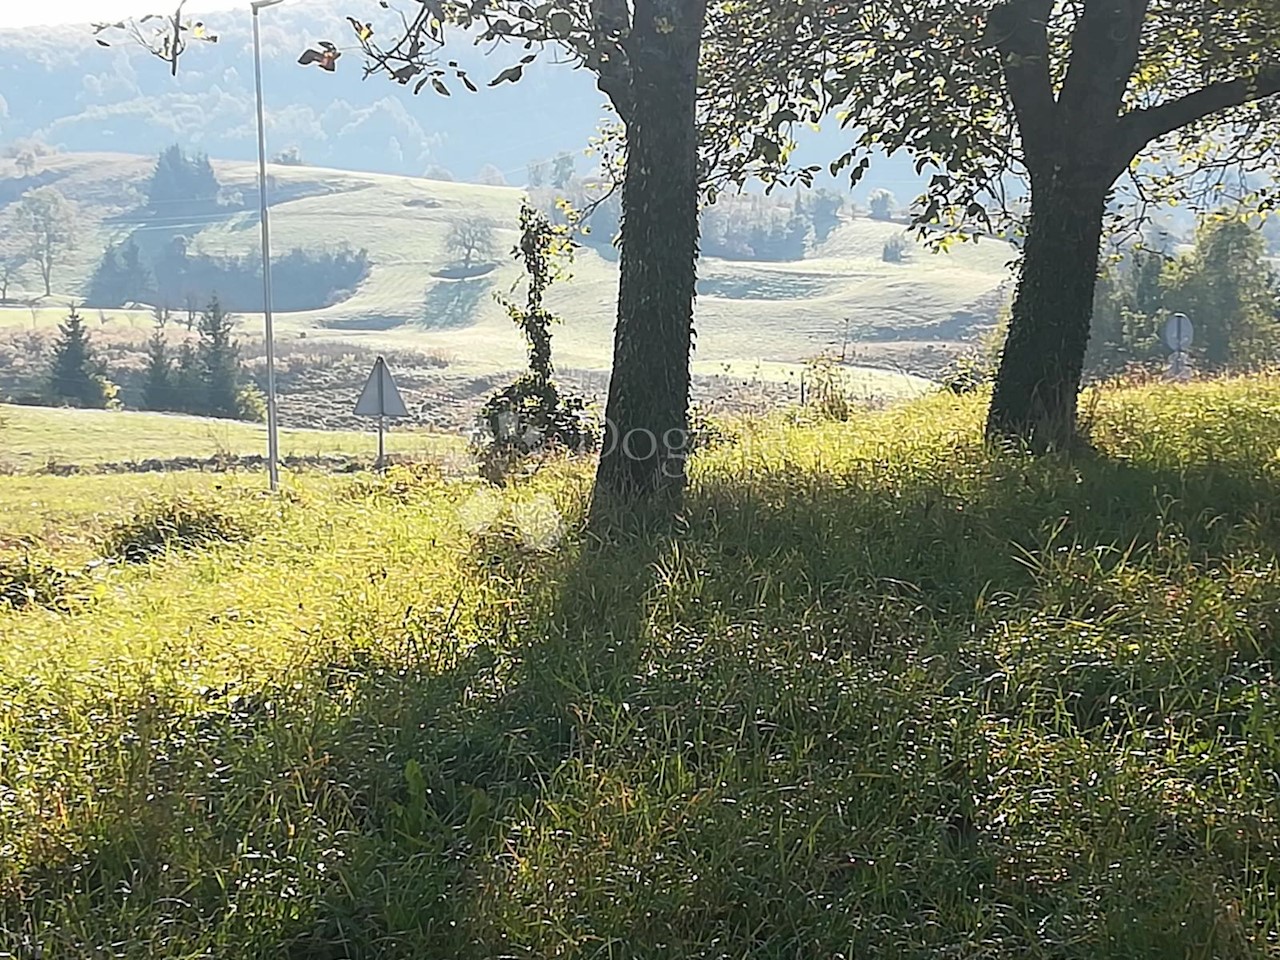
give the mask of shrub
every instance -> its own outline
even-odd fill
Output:
[[[869,198],[870,214],[873,219],[884,221],[891,220],[897,205],[895,195],[886,189],[877,189],[871,193]]]
[[[50,609],[65,609],[70,598],[70,590],[77,576],[29,554],[0,558],[0,604],[16,609],[38,606]]]
[[[836,361],[823,355],[806,362],[806,380],[808,387],[805,407],[822,420],[845,422],[852,418],[855,406],[850,396],[844,372]]]
[[[905,260],[908,247],[906,240],[901,236],[894,236],[885,242],[882,249],[882,261],[890,263],[900,263]]]
[[[107,534],[102,545],[105,557],[132,562],[142,562],[169,549],[192,549],[212,544],[243,542],[253,537],[262,526],[261,517],[242,505],[233,507],[225,500],[205,495],[187,493],[165,498],[146,505],[132,517],[116,524]]]

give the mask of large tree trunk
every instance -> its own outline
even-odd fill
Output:
[[[1023,441],[1036,451],[1069,448],[1075,440],[1077,403],[1094,302],[1103,219],[1110,183],[1098,175],[1073,177],[1069,165],[1032,176],[1032,209],[1011,321],[987,421],[987,434],[990,439]]]
[[[606,428],[592,508],[592,523],[606,523],[620,511],[644,507],[672,513],[679,509],[684,488],[698,233],[698,141],[696,121],[697,73],[706,0],[636,0],[631,31],[625,43],[630,73],[624,117],[627,128],[627,159],[622,199],[621,270],[612,372],[606,412]]]

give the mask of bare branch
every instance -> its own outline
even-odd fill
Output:
[[[1270,68],[1251,78],[1240,78],[1213,84],[1191,94],[1155,107],[1134,111],[1121,120],[1121,136],[1131,158],[1137,155],[1147,144],[1223,111],[1280,94],[1280,68]]]

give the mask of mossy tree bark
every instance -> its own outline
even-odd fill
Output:
[[[619,298],[605,432],[592,509],[592,522],[598,526],[629,510],[674,513],[681,504],[684,487],[698,235],[698,188],[697,73],[706,0],[635,0],[630,31],[624,42],[629,78],[624,90],[604,82],[626,124],[627,157],[624,182]]]
[[[993,438],[1017,438],[1038,451],[1068,448],[1075,440],[1077,404],[1093,309],[1103,219],[1109,184],[1069,179],[1057,171],[1048,171],[1032,180],[1032,209],[1011,320],[988,415],[987,432]]]

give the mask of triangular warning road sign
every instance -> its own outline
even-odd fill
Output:
[[[384,358],[380,356],[376,359],[374,367],[355,407],[354,414],[358,416],[381,417],[407,417],[409,413]]]

